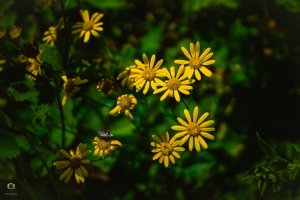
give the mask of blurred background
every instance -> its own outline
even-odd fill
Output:
[[[149,0],[145,1],[131,0],[27,0],[18,1],[0,0],[0,30],[8,33],[0,39],[0,58],[7,62],[0,67],[0,199],[176,199],[274,199],[300,199],[300,182],[299,178],[300,160],[299,110],[300,94],[300,2],[296,0],[183,0]],[[174,60],[184,58],[180,47],[189,47],[189,42],[201,44],[201,52],[210,47],[216,61],[212,68],[213,74],[211,78],[204,77],[194,85],[193,95],[182,98],[182,102],[176,103],[172,98],[161,103],[157,95],[139,93],[122,87],[116,76],[137,59],[142,60],[142,52],[164,60],[164,66],[168,68],[174,65]],[[176,133],[169,128],[177,123],[176,116],[183,116],[183,109],[187,106],[190,111],[198,104],[201,113],[210,112],[210,118],[215,120],[215,141],[208,141],[209,148],[200,152],[184,152],[181,159],[176,159],[176,164],[167,168],[152,160],[151,145],[151,134]],[[52,166],[54,161],[63,159],[59,152],[59,148],[74,149],[80,142],[88,144],[87,149],[93,150],[92,141],[100,128],[108,128],[123,145],[113,156],[99,161],[90,156],[94,163],[87,167],[90,175],[84,184],[76,184],[73,176],[68,184],[58,181],[61,172]],[[104,13],[104,29],[99,39],[93,38],[86,44],[77,36],[71,35],[71,25],[82,20],[79,13],[80,9]],[[69,100],[63,108],[63,117],[59,105],[63,94],[61,74],[76,75],[89,80],[75,97]],[[18,62],[18,57],[21,53],[28,57],[35,55],[38,49],[43,50],[44,75],[35,81],[27,80],[25,74],[26,64]],[[133,93],[139,102],[132,113],[135,117],[134,123],[122,115],[109,117],[108,112],[115,106],[117,97],[125,93]],[[63,15],[62,1],[67,19],[67,47],[64,30],[59,30],[56,48],[42,42],[43,34],[50,26],[55,25]],[[113,79],[113,94],[96,91],[96,85],[102,78]],[[8,31],[13,24],[22,27],[20,39],[9,39]],[[15,196],[5,195],[9,182],[15,183]],[[65,133],[65,148],[62,144],[62,129]],[[67,69],[62,67],[66,59],[69,64]],[[70,56],[64,56],[67,49]]]

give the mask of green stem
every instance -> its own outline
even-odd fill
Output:
[[[64,118],[63,107],[61,103],[61,100],[58,93],[57,98],[58,106],[60,114],[61,123],[62,129],[62,148],[66,147],[65,146],[65,122]]]
[[[68,32],[67,27],[68,29],[67,22],[66,13],[64,5],[64,0],[60,0],[60,2],[63,14],[64,24],[64,39],[65,43],[64,58],[64,69],[66,69],[68,65],[68,64],[67,60],[68,62],[69,47]]]
[[[50,177],[50,179],[53,185],[57,198],[57,199],[61,200],[61,197],[56,186],[55,182],[54,177],[51,171],[47,165],[45,161],[42,157],[38,152],[36,147],[35,147],[34,143],[31,139],[30,136],[25,133],[24,135],[32,148],[35,153],[39,158],[41,161],[43,165],[46,169]]]

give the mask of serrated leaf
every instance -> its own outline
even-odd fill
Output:
[[[11,84],[9,88],[7,90],[9,95],[17,101],[25,101],[27,100],[31,102],[36,102],[39,94],[39,92],[35,90],[33,81],[30,81],[26,80],[28,81],[19,82]]]
[[[279,157],[275,150],[266,142],[260,137],[259,133],[255,134],[257,135],[257,140],[261,149],[265,154],[267,156],[274,159],[278,159]]]
[[[0,138],[0,159],[14,158],[20,154],[20,150],[16,138],[9,136],[8,137]]]

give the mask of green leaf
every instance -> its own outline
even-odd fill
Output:
[[[16,175],[16,170],[13,162],[6,160],[5,161],[1,161],[0,164],[0,171],[2,172],[6,172],[4,173],[0,173],[0,180],[4,180],[8,181],[14,179],[14,178]]]
[[[20,154],[20,149],[18,145],[18,143],[15,137],[7,136],[3,138],[0,138],[0,148],[1,146],[0,155],[0,159],[14,158]]]
[[[279,157],[275,150],[266,142],[260,137],[259,133],[255,134],[257,135],[257,140],[261,149],[265,154],[267,156],[274,159],[278,159]]]
[[[156,27],[149,30],[146,34],[141,40],[141,52],[157,52],[160,46],[161,37],[162,35],[162,31],[160,27]],[[148,57],[152,55],[147,55]]]
[[[34,85],[35,83],[32,81],[27,80],[22,82],[17,82],[10,85],[10,86],[7,90],[9,95],[17,101],[25,101],[27,100],[34,103],[37,102],[37,97],[38,99],[39,92],[35,90]]]
[[[99,1],[91,0],[87,0],[87,4],[88,3],[93,6],[97,8],[102,10],[105,9],[117,9],[124,8],[126,5],[126,1],[122,0],[103,0]]]
[[[43,62],[50,64],[53,67],[57,69],[61,69],[61,67],[63,64],[63,59],[60,53],[57,48],[49,46],[48,44],[41,44],[40,47],[40,49],[42,53],[42,58]]]
[[[260,196],[263,196],[267,187],[267,184],[269,184],[265,181],[263,181],[260,192]]]

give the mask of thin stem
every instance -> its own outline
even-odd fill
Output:
[[[55,191],[57,198],[57,199],[61,200],[61,197],[56,186],[55,182],[54,177],[51,171],[47,165],[45,161],[42,157],[38,152],[33,142],[30,137],[30,136],[25,133],[24,135],[32,148],[36,155],[38,156],[41,161],[43,165],[46,169],[49,175]]]
[[[64,5],[64,0],[60,0],[60,2],[63,14],[64,24],[64,39],[65,43],[64,56],[64,69],[66,69],[68,64],[68,60],[69,48],[68,36],[68,32],[67,27],[68,29],[67,22],[66,13]]]
[[[65,146],[65,122],[64,118],[63,107],[61,103],[61,100],[58,93],[57,97],[58,107],[60,112],[60,116],[62,129],[62,148],[66,147]]]

